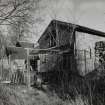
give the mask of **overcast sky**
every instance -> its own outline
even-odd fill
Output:
[[[37,24],[37,33],[38,31],[37,35],[34,35],[34,41],[36,41],[41,35],[49,23],[52,19],[57,19],[59,20],[68,22],[73,23],[79,24],[85,26],[102,31],[104,31],[105,33],[105,0],[42,0],[39,5],[40,9],[37,14],[38,15],[44,20],[40,24],[38,23],[33,26],[33,31],[36,31],[35,25],[36,26]]]

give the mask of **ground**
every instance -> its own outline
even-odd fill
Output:
[[[55,96],[50,93],[52,92],[45,91],[47,92],[34,88],[27,88],[26,86],[22,86],[21,84],[21,86],[17,85],[0,85],[1,86],[0,90],[3,90],[4,92],[1,91],[2,94],[0,95],[1,97],[5,97],[5,99],[3,98],[1,98],[0,102],[3,103],[2,100],[3,100],[9,104],[5,104],[8,105],[63,105],[61,104],[57,104],[60,103],[64,102],[62,101],[55,95]],[[1,105],[6,105],[4,104],[0,104]],[[8,93],[7,95],[4,93]]]
[[[44,90],[35,88],[28,88],[27,86],[19,85],[10,85],[0,84],[0,105],[89,105],[87,101],[87,100],[82,99],[82,98],[83,97],[79,96],[75,98],[77,99],[73,100],[68,97],[68,100],[65,100],[65,101],[59,98],[53,90],[53,93],[50,89],[50,92],[48,89]]]

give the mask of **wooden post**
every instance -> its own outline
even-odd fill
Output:
[[[29,54],[29,49],[25,49],[27,50],[27,87],[30,88],[30,67]]]
[[[9,80],[11,80],[11,55],[9,55]]]
[[[2,79],[4,79],[3,72],[3,56],[1,59],[1,75]]]
[[[87,68],[86,65],[87,67],[86,62],[86,50],[84,50],[84,56],[85,68],[85,73],[87,72]]]
[[[37,60],[37,67],[39,73],[40,71],[40,60],[41,59]]]
[[[90,47],[90,60],[92,57],[92,52]]]

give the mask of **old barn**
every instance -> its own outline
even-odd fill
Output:
[[[35,83],[36,80],[40,81],[41,80],[48,82],[49,79],[53,82],[57,80],[68,79],[69,79],[70,75],[74,74],[82,77],[91,72],[95,70],[104,70],[105,66],[104,64],[105,58],[104,60],[105,52],[105,33],[92,29],[82,26],[70,23],[60,21],[56,20],[52,20],[41,36],[38,41],[38,45],[36,48],[33,43],[23,42],[20,41],[16,43],[16,46],[9,46],[6,48],[7,54],[9,60],[10,70],[9,75],[11,75],[11,72],[16,72],[13,70],[14,64],[24,75],[24,81],[27,85],[31,86],[31,83]]]
[[[96,56],[96,49],[97,43],[100,43],[105,41],[105,33],[92,29],[82,26],[70,23],[60,21],[56,20],[52,20],[41,36],[38,41],[39,45],[39,48],[47,51],[39,54],[40,62],[40,66],[39,73],[43,74],[41,75],[45,75],[49,76],[46,78],[55,78],[52,76],[57,75],[58,77],[60,73],[60,75],[65,75],[65,77],[69,77],[69,76],[71,72],[83,76],[96,69],[100,66],[100,60],[99,56]],[[50,76],[46,75],[49,74]],[[46,52],[48,51],[49,49],[49,52]],[[99,45],[100,47],[100,44]]]

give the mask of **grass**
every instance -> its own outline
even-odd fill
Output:
[[[37,90],[30,92],[27,90],[29,92],[27,92],[22,95],[27,97],[20,97],[17,93],[21,93],[20,89],[21,90],[23,88],[20,88],[16,94],[16,92],[12,91],[12,89],[11,89],[6,86],[0,85],[0,105],[105,105],[105,78],[104,76],[100,76],[97,80],[97,78],[93,80],[86,78],[82,78],[75,75],[72,75],[70,79],[65,81],[63,79],[60,84],[61,85],[50,85],[48,89],[50,90],[45,92],[39,91],[41,92],[36,95],[35,92]],[[50,92],[53,91],[52,93]]]
[[[24,98],[20,97],[20,96],[9,88],[5,86],[0,85],[0,105],[88,105],[87,102],[87,100],[79,95],[79,96],[76,97],[75,100],[70,99],[69,95],[68,98],[65,100],[63,100],[60,98],[58,96],[54,91],[53,94],[54,95],[49,95],[45,93],[42,93],[42,92],[38,95],[32,95],[36,93],[30,92],[29,91],[25,94],[24,92],[24,96],[27,96]],[[19,91],[18,92],[19,94]],[[28,93],[30,94],[27,94]]]
[[[76,75],[72,75],[69,80],[70,81],[66,80],[65,81],[61,80],[61,84],[60,85],[52,86],[53,88],[54,86],[55,94],[56,92],[57,96],[61,97],[59,98],[62,99],[64,103],[62,104],[58,104],[61,105],[105,105],[105,76],[103,75],[97,76],[93,78],[95,79],[87,78],[83,78]]]
[[[0,85],[0,105],[24,105],[24,102],[23,101],[16,93],[6,86],[2,85]]]

